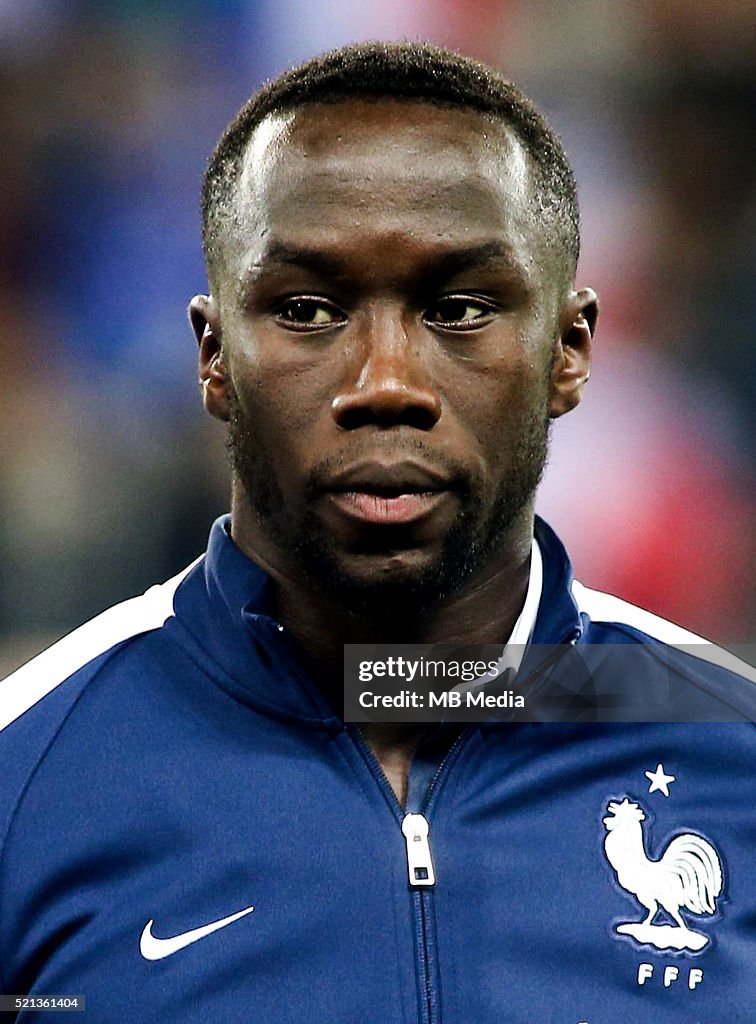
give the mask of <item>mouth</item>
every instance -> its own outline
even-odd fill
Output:
[[[452,485],[448,479],[433,468],[409,462],[395,463],[366,463],[349,468],[327,482],[323,488],[330,504],[350,519],[373,525],[405,525],[427,518],[452,495]]]
[[[392,525],[404,525],[427,517],[443,502],[449,492],[444,491],[422,492],[410,492],[404,491],[391,495],[375,493],[365,490],[330,492],[329,499],[343,514],[366,523]]]

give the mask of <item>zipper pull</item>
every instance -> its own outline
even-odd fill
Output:
[[[429,824],[423,815],[418,813],[407,813],[403,819],[401,827],[406,843],[408,872],[410,885],[414,887],[434,886],[435,878],[428,836],[429,832]]]

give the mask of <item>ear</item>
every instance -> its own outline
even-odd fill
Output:
[[[598,299],[592,288],[571,292],[560,318],[560,333],[551,378],[549,412],[550,418],[557,418],[577,406],[582,398],[583,390],[590,376],[592,352],[592,340],[598,316]]]
[[[198,363],[199,381],[203,394],[203,403],[206,410],[211,415],[223,421],[227,421],[229,417],[227,395],[227,372],[221,340],[221,331],[219,309],[216,301],[212,295],[198,295],[191,299],[188,310],[189,319],[199,347],[199,359]]]

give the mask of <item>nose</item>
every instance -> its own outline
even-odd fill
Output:
[[[333,416],[338,426],[349,430],[372,424],[384,427],[407,425],[426,431],[432,429],[441,416],[441,398],[431,382],[418,347],[419,339],[414,343],[399,316],[374,316],[355,348],[354,363],[331,407]]]

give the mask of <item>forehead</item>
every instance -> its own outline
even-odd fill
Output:
[[[403,239],[406,245],[473,245],[498,240],[519,253],[525,263],[534,259],[535,233],[530,160],[513,134],[501,121],[475,112],[405,100],[353,101],[307,105],[289,113],[268,116],[257,126],[245,153],[234,202],[234,238],[228,238],[227,267],[233,278],[251,260],[256,263],[271,241],[299,244],[354,247],[377,246],[383,238]]]

